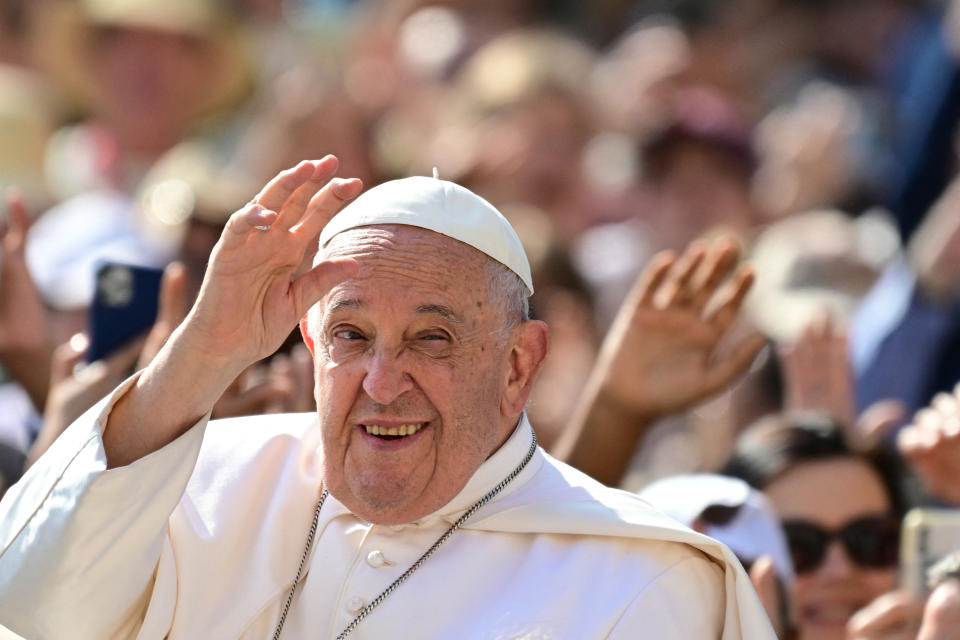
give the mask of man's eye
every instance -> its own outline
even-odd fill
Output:
[[[357,331],[350,329],[341,329],[334,332],[333,337],[352,341],[357,340],[361,340],[365,337]]]
[[[446,341],[450,338],[445,334],[439,333],[429,333],[427,334],[423,334],[418,338],[419,340],[434,341]]]

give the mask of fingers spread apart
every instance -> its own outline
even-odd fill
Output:
[[[293,196],[301,186],[316,178],[326,180],[333,176],[338,166],[338,160],[331,154],[318,161],[304,160],[294,167],[281,172],[266,184],[260,192],[250,203],[259,204],[268,210],[280,211]]]
[[[752,283],[752,272],[748,277],[742,268],[734,273],[739,256],[739,248],[730,238],[720,238],[709,244],[703,241],[695,241],[678,257],[671,252],[658,253],[650,262],[638,279],[637,284],[631,295],[635,304],[655,307],[661,309],[683,307],[702,313],[711,301],[715,301],[710,316],[715,315],[719,306],[741,301]],[[729,279],[730,283],[726,289],[722,286]]]

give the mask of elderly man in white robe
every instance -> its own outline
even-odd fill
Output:
[[[747,577],[726,548],[667,519],[633,496],[604,487],[540,450],[522,409],[548,349],[547,326],[527,317],[526,301],[533,289],[527,260],[514,230],[490,204],[460,186],[434,178],[410,178],[380,185],[359,197],[360,181],[334,178],[337,160],[305,161],[273,179],[249,205],[233,215],[211,257],[202,290],[191,312],[151,363],[70,427],[4,499],[0,511],[0,624],[29,639],[172,638],[657,638],[773,638],[772,632]],[[318,416],[275,415],[207,422],[214,403],[241,370],[275,350],[298,322],[315,361]],[[321,232],[320,249],[311,269],[300,268]]]

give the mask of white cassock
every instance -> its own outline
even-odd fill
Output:
[[[318,497],[319,459],[314,414],[261,416],[199,423],[171,444],[125,467],[107,470],[101,432],[111,406],[132,380],[72,425],[0,503],[0,624],[30,640],[130,638],[158,639],[270,639],[300,562]],[[727,548],[662,516],[633,495],[605,487],[538,450],[520,474],[359,624],[350,639],[591,639],[598,638],[702,639],[775,638],[747,576]],[[446,507],[416,522],[395,526],[373,525],[354,516],[331,495],[323,506],[313,547],[283,631],[283,639],[334,639],[366,604],[404,572],[461,514],[518,466],[533,442],[531,428],[524,418],[507,442],[478,469],[461,492]]]

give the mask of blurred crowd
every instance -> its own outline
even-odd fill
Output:
[[[533,313],[551,326],[551,352],[527,410],[544,447],[608,483],[644,493],[657,507],[726,542],[742,557],[783,638],[960,638],[960,571],[949,555],[911,592],[898,574],[901,522],[910,507],[960,508],[960,291],[960,182],[956,174],[960,115],[960,2],[925,0],[594,0],[0,0],[0,234],[0,495],[70,423],[155,354],[186,313],[200,288],[208,255],[228,217],[280,169],[333,152],[340,160],[340,175],[360,177],[368,187],[398,176],[439,174],[491,200],[517,228],[534,268]],[[147,335],[89,363],[88,311],[96,291],[96,267],[105,261],[164,269],[157,321]],[[311,357],[294,335],[279,353],[247,370],[217,404],[214,417],[314,409]]]

